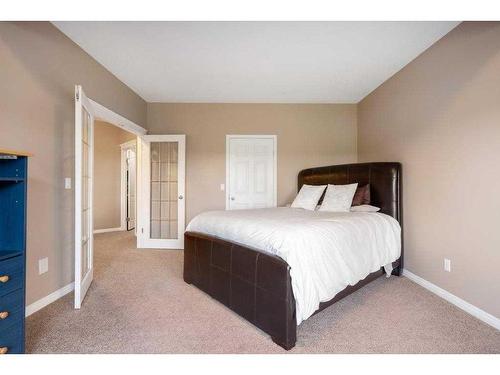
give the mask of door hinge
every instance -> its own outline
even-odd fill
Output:
[[[143,235],[144,231],[144,228],[141,228],[141,232]]]

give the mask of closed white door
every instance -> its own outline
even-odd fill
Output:
[[[246,209],[272,207],[276,207],[276,136],[233,136],[229,135],[226,139],[227,144],[226,149],[227,154],[226,179],[227,186],[226,205],[226,209]]]
[[[185,207],[185,135],[147,135],[141,137],[138,143],[137,162],[141,167],[137,171],[138,225],[137,229],[138,248],[178,249],[184,249]]]
[[[93,197],[92,191],[93,159],[93,142],[94,120],[93,109],[81,86],[76,86],[75,91],[75,250],[75,279],[74,308],[79,309],[92,282],[93,278]]]

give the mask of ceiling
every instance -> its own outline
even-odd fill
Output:
[[[55,26],[148,102],[267,103],[357,103],[373,90],[456,26],[459,22],[54,22]]]

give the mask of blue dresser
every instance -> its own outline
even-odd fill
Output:
[[[29,155],[25,153],[4,150],[0,149],[0,354],[14,354],[24,353],[25,329],[25,282],[26,248],[26,206],[27,184],[27,160]]]

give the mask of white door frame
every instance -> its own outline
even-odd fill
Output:
[[[112,124],[138,136],[138,137],[146,134],[147,130],[137,124],[122,116],[109,109],[98,103],[89,98],[89,101],[92,107],[95,119]]]
[[[121,174],[120,197],[120,203],[121,201],[120,210],[120,230],[124,232],[127,228],[126,216],[127,198],[127,186],[126,175],[127,167],[126,160],[127,160],[126,156],[127,150],[132,149],[136,154],[136,177],[137,175],[137,140],[131,140],[120,145],[121,151]],[[136,208],[137,206],[137,196],[136,198]],[[136,182],[136,188],[137,186],[137,180]],[[136,224],[137,226],[137,219]]]
[[[226,166],[225,203],[225,207],[228,211],[230,207],[230,140],[235,139],[253,139],[257,138],[262,139],[273,139],[273,146],[274,150],[273,155],[273,166],[274,170],[273,177],[273,184],[274,188],[273,195],[273,205],[277,207],[277,135],[226,135]]]
[[[74,215],[75,221],[74,234],[75,252],[81,249],[81,232],[82,220],[81,216],[82,204],[82,183],[81,179],[82,167],[82,136],[81,127],[76,126],[81,120],[81,106],[75,105],[75,147],[74,176],[75,196]],[[93,121],[98,120],[104,121],[124,129],[134,134],[139,137],[147,133],[145,129],[124,117],[85,96],[81,85],[75,85],[75,98],[77,102],[80,101],[90,111]],[[75,256],[75,309],[80,308],[82,300],[81,291],[77,290],[76,279],[81,277],[81,259]],[[94,179],[93,154],[94,151],[92,146],[92,152],[90,156],[90,162],[88,166],[92,183],[90,187],[89,204],[90,209],[93,210],[93,198],[92,193]],[[89,243],[93,244],[93,226],[92,219],[90,219],[89,234]],[[90,135],[89,141],[93,146],[94,142],[94,132],[92,131]],[[85,284],[87,281],[79,279],[79,283]],[[90,285],[92,274],[88,283]]]
[[[144,135],[138,139],[136,157],[136,165],[141,166],[136,169],[137,176],[136,195],[137,213],[136,220],[137,248],[174,249],[184,250],[185,214],[186,197],[185,192],[185,160],[186,156],[185,149],[186,135]],[[178,170],[178,212],[183,213],[178,216],[178,240],[150,239],[150,176],[151,170],[147,167],[143,168],[143,164],[150,161],[150,147],[147,145],[151,142],[174,142],[178,142],[178,153],[179,157]]]

